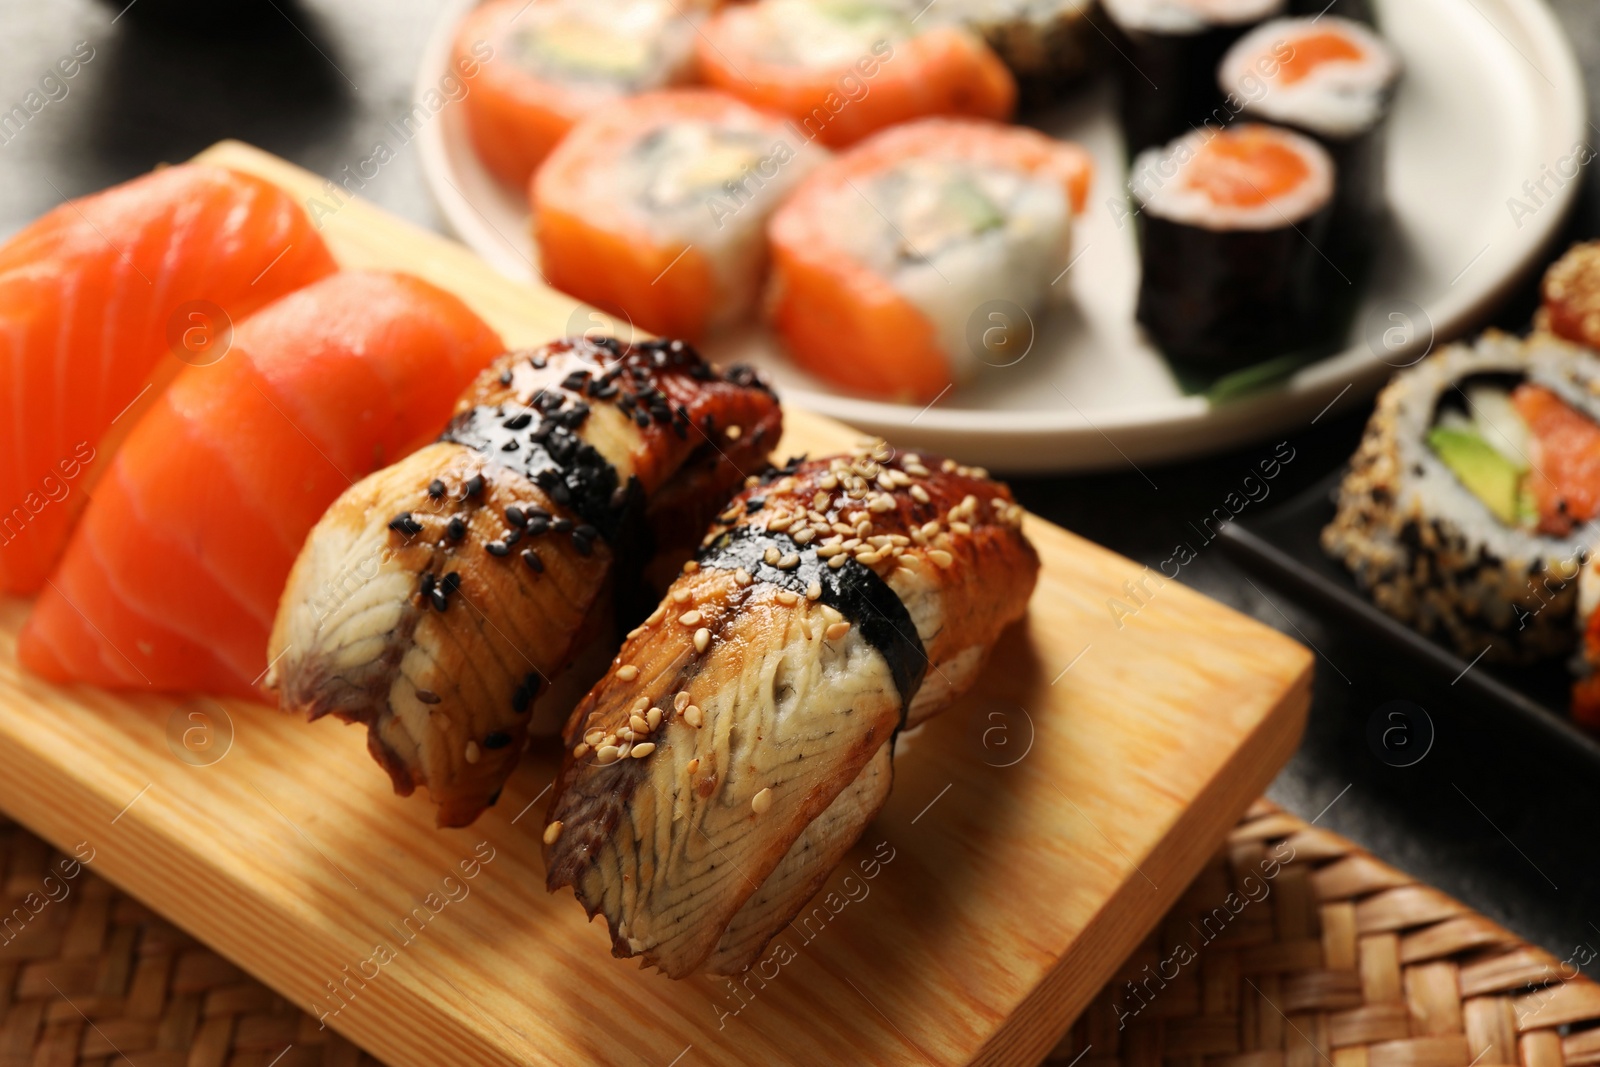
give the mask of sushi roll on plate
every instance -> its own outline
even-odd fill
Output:
[[[489,0],[467,15],[457,32],[453,59],[458,70],[472,72],[463,102],[467,126],[476,153],[487,169],[505,184],[522,191],[542,160],[578,119],[627,95],[693,81],[696,28],[717,0]]]
[[[578,123],[535,176],[531,192],[534,230],[544,277],[554,286],[589,303],[624,315],[638,328],[699,341],[711,330],[746,317],[756,304],[767,265],[765,223],[776,205],[829,153],[799,137],[792,123],[757,111],[725,93],[681,88],[626,99]]]
[[[1090,20],[1095,0],[942,0],[931,6],[924,0],[912,0],[918,11],[927,7],[921,18],[963,26],[981,36],[1012,72],[1025,103],[1038,104],[1048,103],[1065,86],[1089,71],[1096,57],[1101,36]]]
[[[1217,66],[1228,49],[1253,26],[1284,13],[1287,0],[1103,0],[1104,9],[1121,40],[1116,45],[1121,54],[1115,64],[1120,90],[1121,117],[1127,152],[1131,157],[1149,147],[1161,145],[1223,114],[1223,97],[1217,85]]]
[[[1589,242],[1574,246],[1546,271],[1542,286],[1542,306],[1536,318],[1538,328],[1589,347],[1600,349],[1600,242]]]
[[[759,108],[792,118],[805,136],[831,146],[845,146],[885,127],[935,114],[1003,120],[1010,117],[1015,105],[1017,86],[1003,63],[976,34],[959,27],[923,19],[899,0],[759,0],[726,8],[707,22],[697,44],[703,80]]]
[[[1400,374],[1385,388],[1339,492],[1336,516],[1323,533],[1323,546],[1389,614],[1452,646],[1465,658],[1521,664],[1569,652],[1574,644],[1579,571],[1590,554],[1600,510],[1600,356],[1587,349],[1538,335],[1526,341],[1491,332],[1472,345],[1453,345]]]
[[[1035,316],[1059,293],[1053,284],[1070,261],[1074,216],[1084,209],[1094,173],[1085,150],[1025,128],[949,119],[931,119],[886,130],[819,168],[774,215],[769,228],[773,259],[771,317],[792,358],[819,377],[856,392],[925,404],[976,372],[981,362],[1008,363],[1019,357],[988,346],[1020,334],[1019,318]]]
[[[1219,67],[1219,85],[1245,117],[1291,127],[1317,139],[1334,158],[1337,177],[1332,237],[1328,251],[1347,276],[1360,274],[1385,211],[1385,135],[1390,106],[1402,68],[1396,52],[1380,36],[1362,24],[1333,16],[1271,19],[1237,41]]]
[[[1335,187],[1334,164],[1324,148],[1300,134],[1260,124],[1244,123],[1220,131],[1197,129],[1163,149],[1149,149],[1136,160],[1129,183],[1138,213],[1142,269],[1136,316],[1157,346],[1173,360],[1199,365],[1238,365],[1311,347],[1325,325],[1330,294],[1339,282],[1320,246],[1326,242]]]

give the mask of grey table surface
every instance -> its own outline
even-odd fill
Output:
[[[247,140],[326,175],[369,155],[388,121],[409,108],[413,73],[440,6],[425,0],[134,0],[0,0],[0,102],[7,111],[78,41],[89,42],[94,58],[19,134],[0,146],[0,237],[68,198],[135,176],[162,161],[180,161],[222,137]],[[1600,824],[1600,781],[1570,754],[1504,724],[1467,726],[1452,720],[1449,691],[1414,697],[1428,706],[1439,733],[1434,750],[1418,765],[1400,770],[1379,761],[1366,741],[1366,723],[1376,707],[1415,690],[1406,663],[1247,577],[1217,550],[1206,550],[1184,570],[1183,582],[1319,649],[1318,675],[1309,729],[1300,750],[1270,788],[1271,797],[1452,894],[1565,959],[1582,943],[1600,944],[1600,853],[1590,836]],[[1137,560],[1157,566],[1188,533],[1188,522],[1211,512],[1271,445],[1153,471],[1156,488],[1134,471],[1017,481],[1019,495],[1032,510]],[[1352,451],[1371,404],[1362,402],[1290,439],[1298,457],[1272,491],[1282,500],[1334,470]],[[403,148],[364,192],[381,206],[428,227],[445,228],[425,188],[415,148]],[[1593,0],[1551,0],[1585,64],[1592,110],[1600,103],[1600,6]],[[1561,242],[1600,235],[1600,172],[1583,173],[1584,190]],[[1536,300],[1530,284],[1507,304],[1496,321],[1510,330],[1525,327]]]

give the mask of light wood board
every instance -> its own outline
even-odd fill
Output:
[[[1028,621],[1007,634],[973,696],[906,740],[889,802],[801,924],[782,935],[757,978],[674,982],[610,957],[602,925],[589,926],[569,893],[546,895],[537,839],[557,754],[538,748],[513,779],[499,806],[466,830],[436,831],[425,798],[397,799],[364,751],[363,730],[325,721],[312,726],[259,705],[228,702],[232,748],[208,767],[177,759],[183,729],[226,731],[216,704],[51,687],[19,671],[14,647],[28,604],[0,601],[0,808],[62,848],[93,847],[93,867],[314,1014],[344,1003],[326,1022],[396,1067],[477,1064],[1036,1063],[1173,901],[1297,745],[1309,698],[1311,655],[1275,632],[1053,526],[1031,519],[1027,528],[1045,563]],[[564,333],[572,303],[505,280],[461,247],[353,201],[325,219],[324,235],[343,265],[410,270],[460,294],[515,346]],[[319,195],[322,180],[245,145],[221,144],[201,157],[263,175],[306,197]],[[791,409],[783,452],[828,452],[855,437],[840,425]],[[1118,624],[1107,601],[1131,602],[1125,583],[1144,581],[1143,606]],[[467,881],[460,864],[487,855]]]

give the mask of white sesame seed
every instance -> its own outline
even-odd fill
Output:
[[[850,624],[846,621],[840,621],[829,626],[825,632],[825,638],[830,641],[836,641],[844,637],[850,630]]]
[[[927,552],[929,557],[937,565],[942,568],[949,568],[954,563],[954,558],[951,553],[942,549],[932,549]]]
[[[806,593],[808,599],[814,601],[820,599],[822,592],[820,581],[812,580],[808,586]]]
[[[799,554],[790,553],[780,558],[776,565],[780,569],[789,570],[798,566],[800,559]]]
[[[704,653],[709,646],[711,635],[709,629],[703,627],[695,631],[693,639],[695,648],[697,653]]]
[[[665,616],[665,605],[660,605],[647,618],[645,621],[645,626],[653,626],[660,623]]]
[[[957,465],[955,461],[951,459],[944,459],[941,464],[941,470],[947,473],[954,472],[956,469]]]
[[[672,598],[674,602],[679,604],[687,602],[691,597],[691,591],[686,588],[680,588],[672,592]]]
[[[690,760],[685,769],[687,774],[691,776],[695,774],[699,768],[700,762],[698,757]]]
[[[697,572],[699,569],[699,563],[694,560],[688,560],[683,565],[683,573],[688,574]]]
[[[869,510],[875,513],[885,513],[894,509],[895,505],[893,497],[886,494],[880,494],[872,499],[868,505]]]
[[[781,557],[777,548],[773,546],[768,546],[764,554],[764,561],[770,565],[775,565]]]
[[[856,561],[866,566],[871,566],[876,564],[881,558],[878,553],[868,550],[859,551],[855,556]]]
[[[642,696],[637,698],[632,706],[631,711],[635,713],[642,712],[650,706],[650,698],[646,696]]]
[[[561,835],[564,827],[562,820],[557,820],[550,823],[546,828],[543,834],[543,843],[547,846],[554,845]]]
[[[976,479],[983,479],[985,480],[989,478],[989,473],[986,468],[979,466],[975,466],[970,469],[970,476]]]
[[[637,679],[639,675],[639,668],[633,665],[622,665],[616,669],[615,675],[620,681],[627,682]]]
[[[770,519],[767,524],[767,530],[774,532],[786,532],[793,523],[795,516],[786,514],[779,514]]]
[[[940,531],[941,527],[939,521],[933,520],[923,524],[920,531],[924,537],[930,538],[936,535]]]
[[[634,732],[635,736],[647,734],[650,732],[651,728],[646,719],[638,714],[635,714],[630,717],[629,724],[630,729]]]
[[[624,742],[631,742],[634,738],[634,731],[629,727],[621,727],[617,732],[617,737]]]
[[[471,740],[466,743],[464,754],[465,761],[469,764],[476,764],[480,757],[480,748],[478,744],[475,740]]]
[[[655,707],[651,707],[646,716],[646,723],[652,732],[660,726],[664,714],[661,708]]]
[[[581,758],[589,751],[591,746],[585,742],[581,742],[574,747],[573,753],[574,758]]]
[[[782,590],[776,594],[776,599],[783,605],[793,607],[798,601],[798,597],[792,591]]]
[[[961,521],[955,521],[950,524],[951,531],[960,535],[970,535],[972,532],[972,528],[968,523]]]
[[[737,441],[742,435],[742,427],[735,425],[731,425],[725,430],[725,435],[729,441]]]
[[[682,713],[682,720],[694,729],[700,729],[704,724],[704,718],[703,711],[697,705],[691,704],[686,707]]]
[[[904,465],[908,466],[921,465],[921,461],[920,454],[912,452],[903,454],[901,458]]]
[[[626,742],[618,746],[618,760],[623,759],[628,757],[632,748],[632,743]]]
[[[694,627],[699,625],[703,619],[702,613],[697,610],[691,610],[679,616],[678,622],[686,626]]]
[[[689,704],[690,700],[688,693],[685,691],[681,691],[674,696],[674,710],[680,712]]]
[[[599,728],[595,728],[587,732],[584,736],[584,741],[592,746],[598,745],[605,736],[605,731]]]
[[[648,631],[648,627],[641,625],[628,632],[626,636],[626,640],[632,640],[642,635]]]
[[[823,491],[831,492],[837,488],[839,483],[838,478],[834,475],[830,473],[820,478],[818,484]],[[823,506],[819,503],[818,507]]]
[[[638,759],[646,757],[653,753],[656,749],[655,743],[646,742],[634,746],[631,752],[632,758]]]
[[[825,559],[829,559],[844,552],[848,551],[842,543],[830,543],[820,546],[816,551],[818,556]]]
[[[751,584],[753,580],[751,575],[743,568],[739,568],[735,574],[735,580],[738,585],[743,586],[747,586]]]
[[[919,503],[925,504],[929,503],[931,499],[928,493],[921,485],[913,484],[910,488],[909,492],[913,499]]]
[[[752,799],[752,809],[758,816],[765,813],[772,807],[773,797],[771,788],[762,788]]]
[[[851,559],[850,556],[841,554],[828,560],[828,565],[830,569],[837,569],[841,567]]]

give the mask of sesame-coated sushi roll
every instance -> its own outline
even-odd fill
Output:
[[[1217,86],[1217,67],[1224,54],[1247,31],[1264,20],[1283,14],[1287,0],[1103,0],[1104,9],[1119,33],[1117,71],[1121,92],[1121,113],[1127,151],[1130,157],[1149,147],[1161,145],[1209,121],[1214,121],[1224,100]]]
[[[1600,355],[1544,335],[1522,341],[1492,332],[1473,345],[1453,345],[1396,376],[1382,394],[1339,492],[1337,515],[1321,536],[1324,548],[1347,568],[1382,610],[1454,647],[1464,658],[1519,663],[1564,654],[1574,646],[1579,570],[1592,551],[1600,509]]]
[[[1375,33],[1359,23],[1331,16],[1271,20],[1240,39],[1223,59],[1219,69],[1219,87],[1233,98],[1245,117],[1290,127],[1317,139],[1334,158],[1337,184],[1331,239],[1325,251],[1352,282],[1362,273],[1385,210],[1386,124],[1401,68],[1396,52]]]
[[[792,123],[755,110],[725,93],[683,88],[644,95],[620,102],[580,122],[542,166],[532,185],[534,227],[544,276],[556,287],[587,302],[623,314],[640,329],[698,340],[711,330],[746,317],[757,302],[767,263],[765,227],[771,212],[828,152],[796,135]]]
[[[1536,325],[1540,329],[1591,348],[1600,349],[1600,241],[1576,244],[1546,270],[1542,286],[1542,306],[1536,317]]]
[[[693,81],[696,28],[718,0],[488,0],[465,17],[455,37],[455,62],[462,72],[474,70],[463,105],[473,146],[487,169],[507,185],[523,191],[541,161],[577,120],[628,95]]]
[[[567,755],[554,790],[543,839],[549,889],[570,886],[590,915],[604,914],[617,957],[637,957],[675,979],[696,973],[735,974],[751,964],[815,894],[888,796],[895,734],[942,711],[972,687],[1001,633],[1025,614],[1040,564],[1007,488],[978,470],[908,454],[896,458],[878,441],[854,454],[789,464],[736,497],[662,603],[628,639],[608,672],[573,713],[566,730]]]
[[[1149,149],[1136,160],[1130,184],[1139,213],[1142,268],[1137,317],[1159,348],[1174,360],[1218,366],[1251,362],[1305,347],[1325,328],[1333,279],[1320,245],[1326,242],[1335,184],[1333,160],[1315,141],[1289,131],[1246,122],[1221,131],[1197,130],[1162,149]]]
[[[703,79],[756,107],[793,118],[803,136],[833,146],[849,145],[884,127],[936,114],[1006,120],[1015,106],[1016,84],[1000,59],[972,31],[919,18],[898,0],[761,0],[724,9],[707,23],[697,45]]]
[[[1024,128],[935,118],[887,130],[820,167],[775,214],[769,228],[773,259],[771,314],[791,356],[809,371],[842,387],[869,394],[926,403],[975,372],[992,326],[1015,327],[1016,308],[1033,316],[1061,292],[1053,284],[1070,261],[1073,217],[1085,206],[1094,168],[1085,150]],[[1005,301],[999,321],[982,313],[986,302]]]

